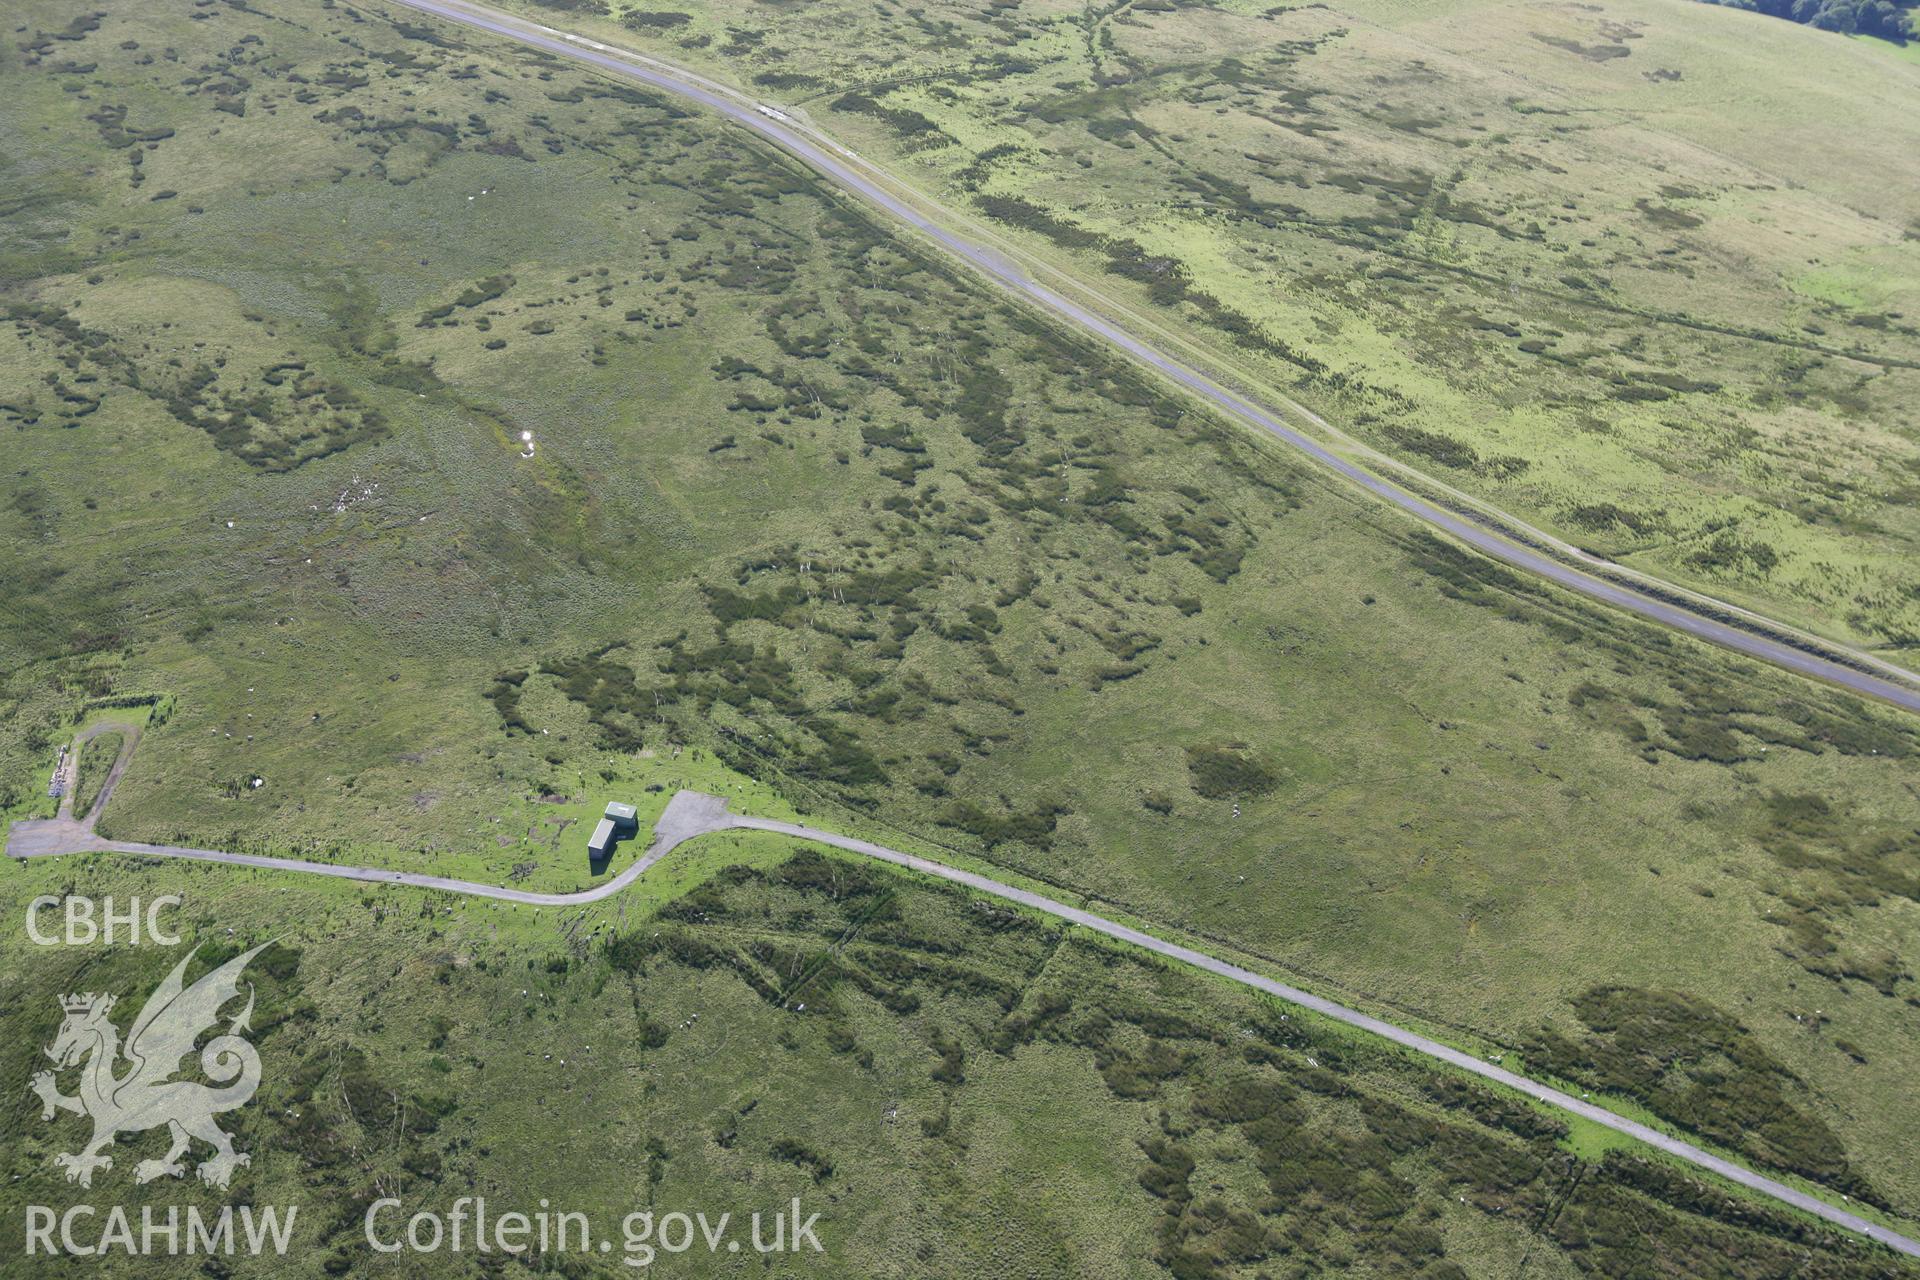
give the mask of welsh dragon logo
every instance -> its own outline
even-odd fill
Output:
[[[167,1127],[172,1143],[163,1158],[142,1160],[134,1170],[137,1183],[184,1175],[182,1159],[195,1139],[214,1148],[214,1154],[197,1165],[197,1176],[210,1186],[226,1189],[234,1170],[251,1162],[215,1122],[215,1116],[246,1104],[256,1092],[261,1076],[259,1054],[241,1033],[249,1030],[254,998],[249,984],[246,1007],[199,1051],[200,1067],[214,1086],[173,1078],[203,1032],[217,1025],[222,1007],[238,997],[241,975],[266,943],[231,959],[183,990],[182,976],[191,957],[182,960],[152,994],[131,1027],[124,1048],[110,1016],[116,997],[92,993],[60,997],[66,1017],[53,1043],[44,1050],[59,1070],[81,1067],[77,1097],[60,1094],[54,1071],[37,1072],[29,1088],[43,1100],[42,1120],[52,1120],[62,1110],[89,1117],[94,1125],[92,1138],[79,1153],[54,1156],[69,1181],[90,1187],[94,1172],[114,1164],[107,1152],[119,1134]]]

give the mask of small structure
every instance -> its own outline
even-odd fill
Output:
[[[620,838],[637,833],[637,813],[634,806],[618,802],[610,802],[605,808],[603,817],[597,824],[588,846],[590,860],[595,863],[605,862],[611,856],[614,846]]]

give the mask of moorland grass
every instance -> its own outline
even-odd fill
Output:
[[[243,1204],[299,1206],[292,1248],[275,1275],[470,1275],[477,1254],[374,1254],[362,1237],[364,1207],[380,1196],[445,1215],[458,1195],[485,1194],[490,1215],[544,1207],[583,1214],[620,1249],[622,1220],[633,1211],[731,1213],[740,1221],[800,1199],[825,1250],[788,1265],[846,1275],[1231,1276],[1337,1265],[1352,1273],[1458,1276],[1509,1272],[1612,1277],[1659,1264],[1694,1277],[1887,1276],[1891,1257],[1630,1150],[1590,1150],[1555,1116],[1246,992],[903,874],[752,833],[708,839],[723,859],[668,897],[554,912],[393,888],[323,884],[228,867],[95,866],[88,887],[126,899],[178,891],[187,901],[168,918],[198,957],[188,976],[257,943],[272,943],[247,973],[263,1082],[249,1106],[221,1117],[250,1158],[229,1193]],[[38,948],[10,934],[0,944],[0,996],[17,1012],[0,1054],[0,1082],[23,1091],[62,1015],[55,996],[83,986],[138,1000],[186,952],[154,947]],[[43,1125],[30,1115],[4,1149],[8,1216],[74,1195],[50,1161],[85,1131],[79,1120]],[[205,1258],[37,1259],[36,1274],[200,1276]],[[620,1253],[490,1261],[489,1273],[601,1276],[627,1273]],[[193,1184],[124,1182],[112,1192],[137,1222],[142,1207],[220,1202]],[[14,865],[0,894],[10,910],[69,883],[70,867]],[[670,1260],[678,1275],[736,1274],[739,1259],[698,1250]],[[110,1178],[161,1141],[150,1133],[126,1140]]]
[[[104,783],[126,742],[125,735],[119,732],[102,732],[87,741],[80,750],[74,787],[75,793],[73,811],[75,818],[86,818],[92,810]]]
[[[966,859],[1239,949],[1304,983],[1510,1052],[1604,1035],[1581,1016],[1598,989],[1672,994],[1740,1025],[1795,1141],[1755,1151],[1913,1211],[1911,1035],[1915,732],[1882,712],[1531,586],[1367,505],[954,276],[746,138],[662,101],[449,29],[276,0],[264,6],[112,7],[86,32],[54,5],[29,10],[0,113],[14,216],[0,353],[18,465],[4,482],[1,740],[9,817],[41,812],[53,753],[100,698],[168,698],[101,822],[110,837],[284,852],[564,888],[583,883],[585,816],[693,773],[695,749],[755,779],[743,803]],[[1680,1044],[1670,1072],[1606,1079],[1683,1121],[1732,1083],[1713,1058]]]
[[[1896,657],[1920,645],[1920,579],[1916,579],[1920,261],[1911,110],[1920,82],[1900,47],[1668,0],[1549,10],[1490,0],[1411,5],[1392,0],[1284,7],[1244,2],[1102,6],[1012,5],[966,0],[907,9],[832,0],[804,6],[688,0],[671,26],[626,21],[628,0],[579,5],[517,0],[511,7],[675,58],[806,115],[945,205],[975,217],[1241,373],[1318,409],[1342,431],[1598,553]]]

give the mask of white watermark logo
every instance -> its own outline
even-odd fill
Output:
[[[26,1228],[26,1255],[91,1257],[121,1253],[128,1256],[233,1255],[238,1251],[256,1257],[269,1249],[284,1256],[289,1246],[299,1207],[240,1206],[237,1232],[234,1206],[224,1205],[212,1214],[203,1214],[198,1206],[141,1207],[137,1222],[124,1207],[115,1205],[102,1212],[93,1206],[81,1204],[59,1213],[47,1206],[27,1205]]]
[[[619,1247],[624,1266],[649,1268],[662,1252],[675,1256],[702,1245],[709,1254],[738,1254],[749,1246],[757,1254],[825,1252],[814,1228],[821,1214],[803,1217],[800,1200],[770,1214],[751,1213],[749,1223],[738,1222],[730,1211],[711,1218],[705,1213],[636,1211],[621,1218],[619,1235],[597,1231],[587,1214],[571,1211],[548,1212],[549,1200],[540,1199],[540,1212],[490,1214],[484,1197],[460,1197],[443,1213],[423,1209],[407,1216],[402,1200],[389,1197],[372,1202],[362,1222],[366,1243],[376,1253],[501,1253],[513,1255],[535,1250],[541,1253],[609,1254]]]
[[[242,972],[267,943],[231,959],[183,990],[182,978],[191,956],[182,960],[152,994],[128,1031],[124,1047],[110,1014],[117,1000],[111,995],[88,993],[60,997],[65,1018],[53,1043],[44,1050],[56,1069],[36,1073],[29,1088],[43,1100],[43,1122],[63,1111],[91,1119],[94,1134],[79,1152],[54,1156],[68,1180],[90,1188],[95,1171],[112,1168],[111,1148],[120,1134],[166,1127],[171,1142],[163,1158],[142,1160],[135,1168],[135,1180],[143,1184],[164,1176],[183,1177],[183,1159],[195,1140],[214,1149],[196,1168],[197,1176],[207,1185],[225,1190],[235,1169],[251,1162],[214,1120],[216,1116],[244,1105],[252,1098],[262,1078],[258,1053],[241,1033],[249,1031],[254,997],[249,983],[246,1007],[199,1051],[200,1066],[212,1085],[174,1078],[202,1033],[218,1024],[221,1009],[239,996]],[[75,1068],[80,1072],[75,1096],[60,1093],[55,1072]]]
[[[179,946],[180,935],[164,931],[158,916],[163,907],[178,907],[184,900],[178,895],[169,894],[151,900],[143,909],[140,897],[133,897],[125,909],[117,910],[111,895],[97,905],[94,899],[76,894],[63,899],[49,894],[36,897],[27,907],[26,928],[30,939],[39,946],[86,945],[98,940],[110,945],[124,941],[138,946],[143,940],[166,946]],[[41,912],[53,907],[61,907],[65,925],[62,932],[43,932]]]

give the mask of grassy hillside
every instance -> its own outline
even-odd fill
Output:
[[[292,0],[108,6],[96,20],[44,3],[1,56],[0,149],[11,206],[0,364],[17,464],[0,484],[5,810],[45,813],[45,775],[74,718],[105,700],[165,697],[101,823],[108,836],[279,851],[555,886],[579,883],[584,816],[719,758],[756,778],[754,798],[930,851],[947,847],[1136,915],[1228,941],[1276,969],[1422,1025],[1480,1036],[1777,1167],[1916,1212],[1912,943],[1920,859],[1912,724],[1527,585],[1330,486],[941,269],[736,132],[551,62],[442,29]]]
[[[518,0],[520,9],[664,52],[806,113],[936,197],[1076,270],[1111,295],[1322,412],[1338,429],[1600,553],[1896,656],[1919,648],[1920,394],[1920,183],[1914,170],[1920,77],[1898,48],[1677,0],[1550,8],[1495,0],[1283,6],[1260,3],[989,3],[772,5],[742,0],[679,4]]]
[[[1786,1274],[1849,1280],[1904,1274],[1889,1258],[1630,1152],[1593,1149],[1558,1120],[1275,1005],[946,890],[757,836],[716,842],[727,869],[650,917],[610,904],[562,914],[206,868],[87,867],[90,889],[127,896],[185,889],[190,904],[171,918],[200,957],[188,978],[245,947],[275,940],[249,971],[263,1083],[252,1104],[223,1118],[253,1162],[237,1174],[232,1198],[255,1207],[298,1205],[292,1247],[274,1276],[629,1276],[623,1222],[632,1212],[734,1214],[743,1240],[749,1216],[799,1199],[825,1252],[778,1259],[767,1274],[866,1276],[1124,1276],[1491,1275],[1586,1276],[1765,1277]],[[54,996],[78,989],[121,991],[132,1008],[178,957],[155,947],[90,953],[28,946],[7,934],[0,988],[14,1031],[0,1051],[0,1087],[21,1098],[62,1015]],[[490,1215],[547,1207],[586,1216],[611,1253],[554,1250],[519,1260],[467,1253],[376,1255],[363,1241],[365,1209],[381,1196],[404,1203],[375,1220],[384,1242],[414,1210],[445,1213],[461,1195],[485,1196]],[[41,1123],[33,1102],[9,1131],[0,1244],[17,1251],[24,1204],[68,1204],[78,1195],[47,1162],[82,1138],[82,1122]],[[161,1141],[151,1135],[124,1145],[92,1196],[130,1206],[218,1206],[223,1196],[189,1181],[134,1187],[127,1170]],[[35,1275],[205,1276],[204,1258],[34,1260]],[[738,1275],[744,1260],[696,1247],[640,1274]],[[11,914],[76,868],[12,869],[0,897]]]

